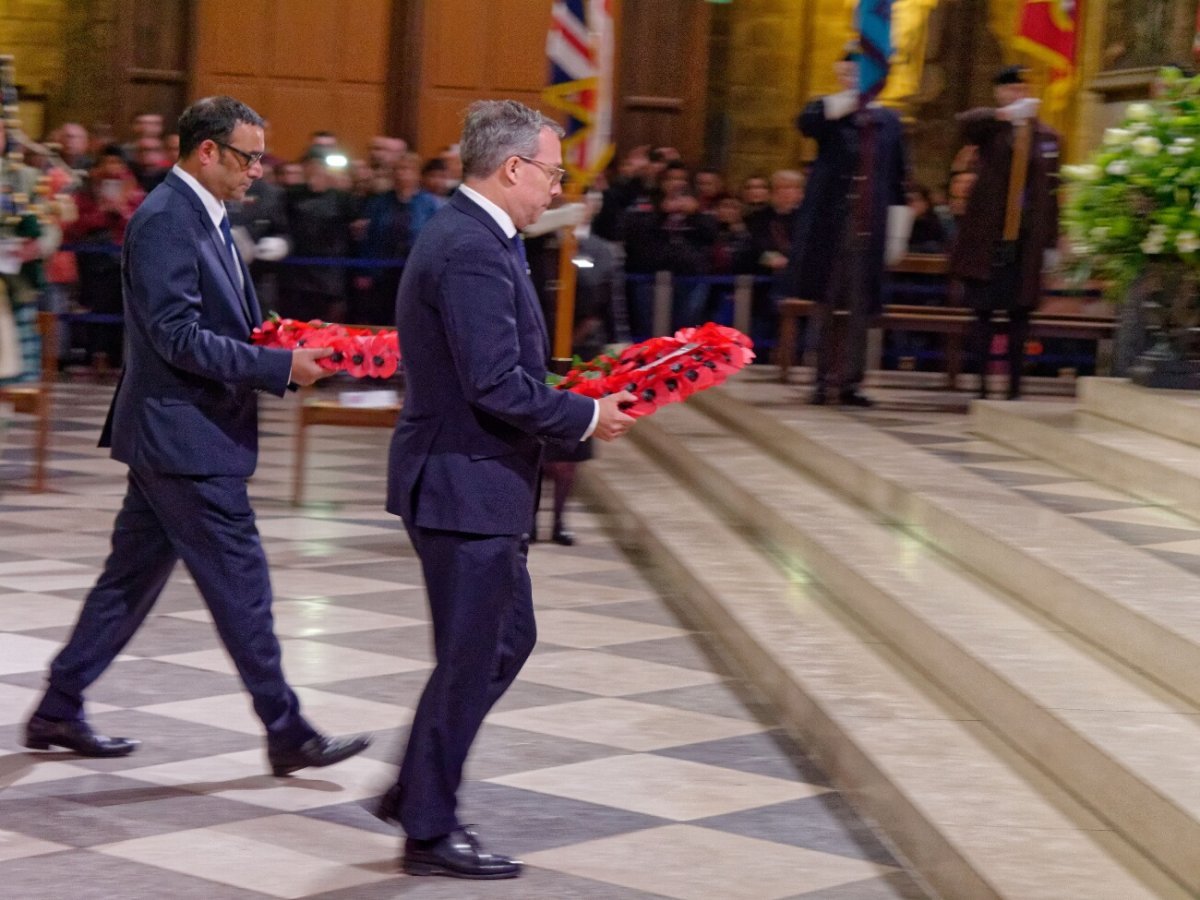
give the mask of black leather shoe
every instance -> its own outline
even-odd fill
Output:
[[[323,767],[335,764],[360,753],[370,745],[371,740],[368,735],[340,738],[319,735],[310,739],[297,747],[279,750],[268,749],[268,760],[274,776],[285,776],[305,767]]]
[[[864,408],[870,408],[875,405],[875,401],[863,394],[857,391],[847,391],[839,394],[839,403],[844,406]]]
[[[552,539],[554,543],[564,546],[573,546],[576,542],[575,536],[573,532],[565,530],[555,530],[552,535]]]
[[[133,752],[141,742],[123,737],[112,738],[94,733],[86,721],[79,720],[67,721],[56,721],[33,715],[26,725],[24,747],[36,750],[48,750],[52,745],[65,748],[85,757],[109,758],[125,756]]]
[[[439,875],[468,879],[497,879],[517,877],[521,871],[522,864],[518,861],[505,856],[487,853],[480,846],[477,834],[472,826],[464,826],[440,838],[429,841],[406,839],[402,865],[403,872],[410,875]]]

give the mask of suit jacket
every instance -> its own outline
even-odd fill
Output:
[[[959,116],[964,142],[978,146],[977,180],[971,191],[964,213],[960,220],[950,260],[950,274],[955,277],[988,280],[992,278],[992,261],[996,246],[1002,240],[1013,151],[1014,132],[1011,123],[996,118],[994,109],[985,108],[968,111]],[[1052,129],[1035,119],[1019,235],[1021,278],[1019,305],[1036,309],[1041,291],[1042,251],[1055,246],[1058,238],[1059,135]]]
[[[249,273],[239,259],[244,289],[239,284],[236,266],[197,194],[173,172],[146,199],[130,220],[123,247],[122,272],[126,327],[125,365],[101,439],[101,446],[111,446],[113,457],[132,466],[165,473],[204,476],[224,475],[249,477],[255,469],[257,457],[257,389],[284,395],[291,368],[291,352],[249,345],[250,330],[262,319]]]
[[[519,534],[528,531],[533,514],[543,440],[578,441],[592,421],[594,402],[545,385],[549,340],[535,291],[515,248],[489,213],[458,191],[421,231],[405,266],[397,298],[397,319],[406,375],[406,399],[390,448],[387,509],[414,526],[479,534]]]
[[[870,106],[863,114],[853,114],[837,119],[826,119],[823,97],[807,105],[796,123],[802,132],[817,141],[818,151],[806,184],[804,198],[797,214],[789,267],[794,296],[823,303],[831,299],[828,294],[835,263],[843,254],[843,230],[852,211],[849,200],[865,142],[863,121],[870,130],[871,172],[866,227],[866,248],[860,261],[863,287],[873,312],[881,308],[888,206],[906,204],[905,187],[907,168],[902,125],[896,113],[883,107]]]

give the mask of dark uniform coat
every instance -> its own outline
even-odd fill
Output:
[[[982,108],[959,114],[964,143],[978,146],[977,179],[960,220],[950,262],[950,274],[959,279],[992,280],[995,249],[1002,239],[1011,168],[1014,133],[1012,123],[996,118],[996,109]],[[1040,301],[1043,251],[1055,247],[1058,237],[1059,135],[1043,123],[1034,120],[1017,253],[1021,271],[1019,289],[1012,301],[1018,307],[1035,309]],[[990,296],[987,292],[967,292],[981,301]],[[994,304],[1003,298],[992,298]]]
[[[819,98],[808,105],[797,120],[801,131],[818,142],[818,153],[811,170],[796,221],[789,271],[795,296],[820,302],[830,302],[829,289],[835,264],[843,252],[844,229],[851,211],[850,195],[854,187],[865,132],[856,123],[861,117],[853,113],[839,119],[826,119],[823,99]],[[888,206],[905,204],[906,161],[901,121],[894,111],[872,105],[863,115],[870,130],[871,177],[867,227],[869,234],[861,263],[864,268],[861,282],[872,313],[881,307]]]

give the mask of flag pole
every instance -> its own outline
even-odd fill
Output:
[[[559,231],[559,262],[555,319],[555,329],[551,367],[556,374],[566,374],[571,365],[577,280],[574,262],[577,250],[577,243],[574,225],[568,225]],[[575,203],[582,201],[582,185],[578,179],[570,179],[564,187],[564,203]]]

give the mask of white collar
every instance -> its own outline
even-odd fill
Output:
[[[187,184],[200,199],[216,228],[220,231],[220,224],[226,213],[224,204],[202,185],[196,178],[176,164],[172,170],[177,176]]]
[[[516,235],[517,230],[509,214],[485,196],[465,184],[461,184],[458,189],[469,199],[476,203],[488,213],[500,227],[507,238],[511,239]]]

